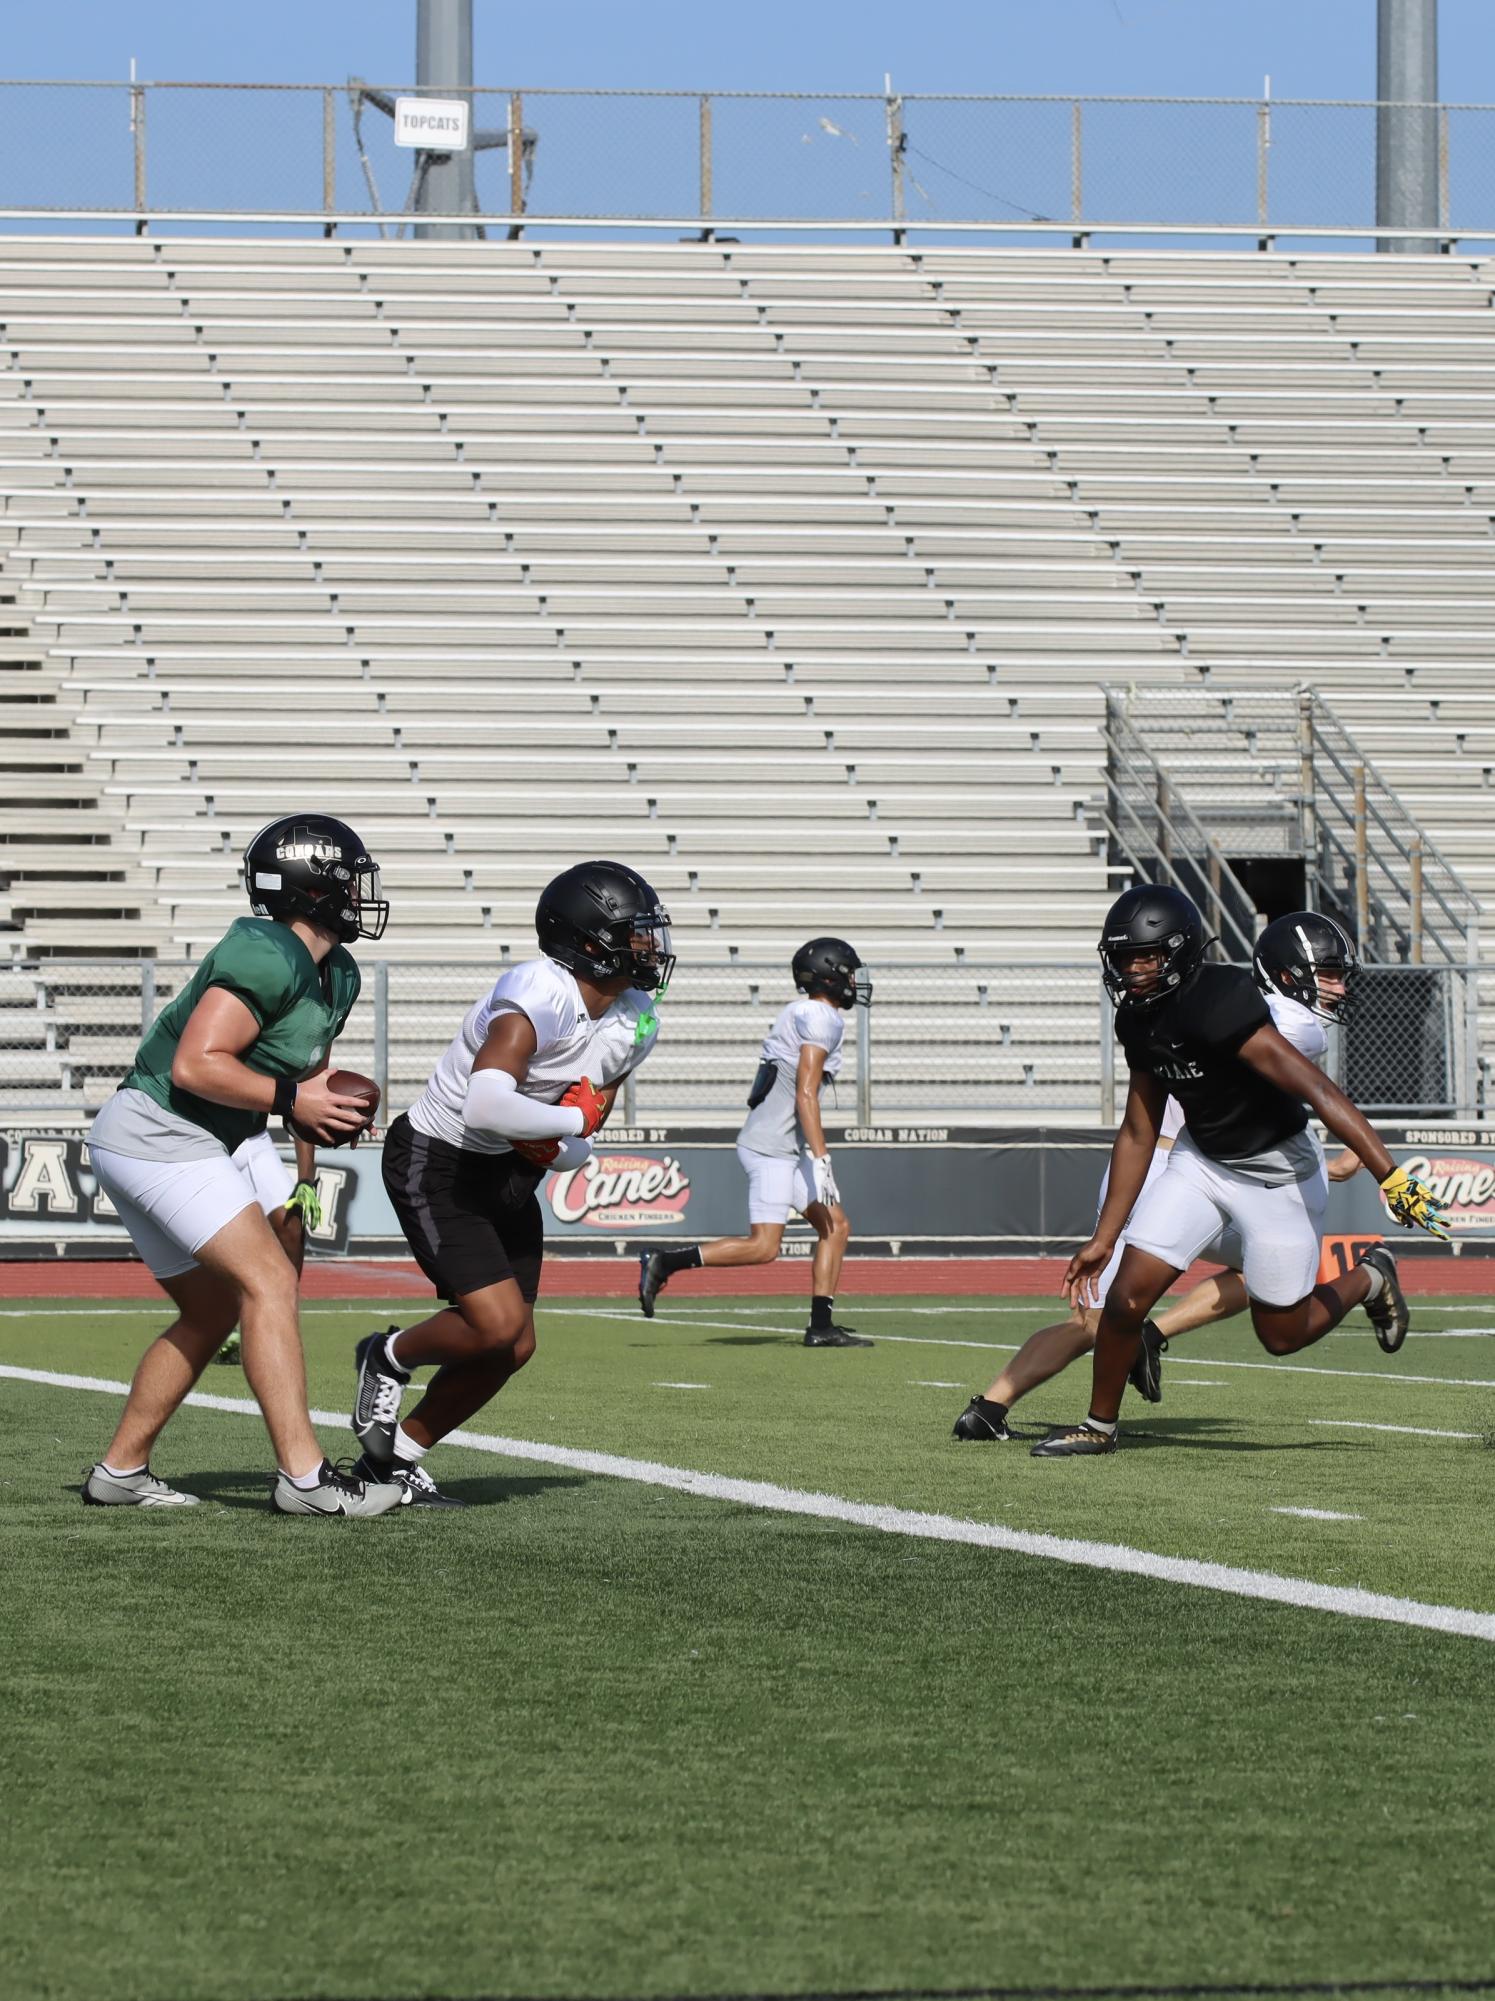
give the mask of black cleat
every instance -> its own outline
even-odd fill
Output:
[[[1396,1257],[1386,1245],[1375,1245],[1368,1250],[1360,1261],[1383,1274],[1385,1285],[1376,1299],[1364,1301],[1364,1309],[1372,1324],[1379,1345],[1386,1353],[1395,1353],[1404,1342],[1409,1326],[1409,1309],[1399,1281]]]
[[[392,1326],[382,1332],[372,1332],[356,1345],[357,1384],[351,1427],[362,1445],[365,1458],[376,1471],[376,1477],[386,1478],[393,1458],[394,1437],[403,1393],[410,1380],[410,1373],[391,1367],[384,1354],[387,1337],[400,1331]]]
[[[1106,1433],[1087,1422],[1055,1433],[1031,1448],[1031,1457],[1097,1456],[1115,1452],[1117,1448],[1118,1432]]]
[[[638,1296],[641,1311],[646,1318],[654,1317],[656,1298],[668,1282],[669,1275],[664,1269],[662,1254],[657,1251],[644,1250],[638,1253],[639,1269]]]
[[[979,1442],[1000,1442],[1010,1440],[1011,1436],[1005,1413],[1000,1405],[991,1403],[981,1395],[973,1398],[955,1422],[952,1435],[955,1440]]]
[[[412,1462],[397,1461],[381,1472],[366,1456],[358,1461],[354,1468],[355,1477],[370,1481],[382,1479],[402,1489],[401,1506],[430,1507],[452,1509],[467,1507],[468,1502],[442,1491],[422,1465]]]
[[[807,1347],[869,1348],[875,1344],[870,1338],[861,1336],[849,1327],[834,1323],[826,1327],[818,1328],[812,1325],[806,1328],[803,1344]]]
[[[1146,1320],[1143,1325],[1141,1345],[1128,1376],[1128,1381],[1148,1403],[1160,1403],[1162,1399],[1161,1374],[1161,1357],[1168,1351],[1168,1344],[1152,1320]]]

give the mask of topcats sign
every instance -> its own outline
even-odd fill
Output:
[[[469,104],[463,99],[450,100],[418,97],[396,97],[393,138],[396,145],[440,153],[450,153],[466,150],[469,143]]]
[[[1425,1183],[1439,1202],[1447,1206],[1449,1223],[1463,1230],[1495,1231],[1495,1160],[1457,1155],[1429,1154],[1407,1158],[1400,1163],[1409,1173]]]
[[[610,1153],[594,1155],[579,1169],[550,1176],[545,1191],[557,1222],[608,1229],[674,1225],[683,1221],[691,1190],[689,1177],[673,1156],[652,1157]]]

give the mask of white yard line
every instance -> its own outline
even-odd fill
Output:
[[[1270,1511],[1277,1514],[1319,1521],[1361,1521],[1365,1518],[1361,1514],[1294,1506],[1275,1506]]]
[[[1483,1435],[1475,1432],[1445,1430],[1352,1420],[1322,1419],[1307,1419],[1308,1424],[1320,1427],[1366,1429],[1378,1432],[1455,1440],[1479,1440]]]
[[[1011,1529],[1000,1525],[878,1504],[645,1461],[504,1437],[456,1431],[444,1443],[523,1462],[545,1464],[771,1512],[831,1520],[876,1532],[987,1548],[1100,1571],[1135,1576],[1311,1610],[1495,1642],[1495,1613],[1430,1603],[1111,1544]],[[48,1386],[123,1395],[127,1386],[116,1381],[0,1365],[0,1377]],[[192,1393],[187,1400],[192,1406],[247,1416],[260,1414],[253,1400]],[[341,1428],[346,1424],[345,1412],[311,1411],[314,1423]]]
[[[1166,1377],[1167,1384],[1170,1389],[1178,1387],[1204,1387],[1217,1388],[1227,1386],[1219,1379],[1194,1379],[1177,1376],[1170,1370]]]
[[[658,1381],[651,1386],[679,1390],[709,1390],[712,1386],[706,1383],[685,1381]]]

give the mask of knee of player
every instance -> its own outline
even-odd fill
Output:
[[[1118,1281],[1112,1285],[1104,1303],[1103,1312],[1110,1321],[1128,1327],[1141,1327],[1153,1302]],[[1098,1316],[1094,1325],[1097,1331],[1100,1323]]]
[[[265,1257],[256,1261],[253,1268],[239,1275],[238,1282],[244,1301],[256,1306],[295,1313],[297,1309],[298,1274],[277,1243],[272,1240]]]
[[[534,1338],[533,1326],[526,1310],[511,1310],[501,1305],[493,1305],[476,1312],[464,1305],[463,1315],[472,1334],[477,1353],[494,1354],[508,1351],[517,1359],[518,1349],[528,1336],[529,1346],[523,1359],[533,1352]]]
[[[837,1206],[830,1211],[831,1219],[829,1237],[831,1241],[843,1245],[850,1239],[850,1227],[849,1218],[841,1207]]]
[[[1274,1355],[1286,1355],[1294,1352],[1302,1345],[1294,1330],[1283,1329],[1253,1307],[1253,1323],[1255,1332],[1260,1343],[1267,1352]],[[1281,1312],[1283,1309],[1268,1309],[1272,1312]]]

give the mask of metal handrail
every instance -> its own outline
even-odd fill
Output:
[[[1192,833],[1207,865],[1205,881],[1215,923],[1222,932],[1229,931],[1242,955],[1249,961],[1254,943],[1228,908],[1214,878],[1217,872],[1220,883],[1234,879],[1225,857],[1212,835],[1202,826],[1184,798],[1170,784],[1159,763],[1127,717],[1120,698],[1108,692],[1106,720],[1102,730],[1107,748],[1135,778],[1138,757],[1154,775],[1152,810],[1160,824],[1185,853],[1194,853],[1187,836]],[[1113,800],[1132,818],[1165,873],[1176,880],[1176,869],[1132,803],[1107,774],[1107,829],[1123,847],[1132,866],[1138,867],[1137,859],[1114,823],[1108,804]],[[1181,836],[1159,794],[1159,784],[1168,786],[1169,807],[1186,821],[1185,838]]]
[[[1477,919],[1479,902],[1439,849],[1418,830],[1421,846],[1424,895],[1431,894],[1452,926],[1463,936]],[[1315,718],[1321,713],[1328,718],[1344,742],[1350,746],[1354,762],[1385,796],[1396,799],[1394,789],[1382,778],[1373,761],[1364,755],[1329,706],[1311,688],[1300,691],[1307,699],[1312,746],[1321,748],[1343,780],[1354,785],[1355,770],[1346,764]],[[1411,869],[1416,857],[1376,804],[1367,797],[1366,811]],[[1430,858],[1444,874],[1467,906],[1463,914],[1453,909],[1436,883],[1427,882],[1426,869]],[[1384,858],[1378,855],[1377,862],[1389,874]],[[1322,817],[1315,805],[1316,817]]]

